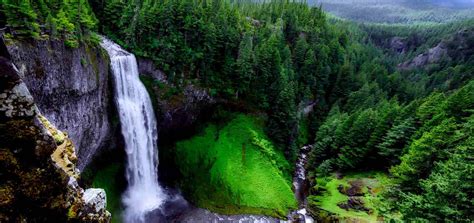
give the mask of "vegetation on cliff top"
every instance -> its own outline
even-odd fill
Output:
[[[0,0],[0,27],[7,25],[9,29],[8,32],[17,38],[58,38],[65,41],[65,44],[70,47],[77,47],[80,41],[84,39],[91,39],[91,31],[96,30],[97,20],[87,0]]]

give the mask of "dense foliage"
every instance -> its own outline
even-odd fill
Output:
[[[97,20],[91,8],[86,0],[0,0],[0,7],[0,24],[8,26],[8,31],[16,37],[25,38],[57,38],[64,39],[66,45],[72,47],[78,47],[79,41],[83,40],[84,36],[89,37],[91,31],[95,30]]]
[[[297,135],[297,116],[299,103],[316,102],[324,107],[331,98],[332,91],[341,76],[345,48],[348,42],[347,36],[328,25],[323,12],[317,8],[310,8],[302,3],[275,2],[266,4],[244,3],[230,3],[223,1],[206,1],[172,0],[168,1],[92,1],[102,25],[102,31],[140,56],[150,58],[168,74],[168,79],[177,85],[194,83],[206,88],[214,95],[231,100],[240,100],[253,107],[266,111],[268,115],[267,131],[280,148],[284,148],[287,156],[293,157]]]
[[[393,69],[396,63],[410,58],[410,49],[399,55],[387,46],[385,53],[373,51],[372,58],[384,56],[385,60],[365,60],[353,79],[360,81],[360,87],[333,105],[327,117],[317,130],[315,147],[310,156],[309,164],[311,177],[325,176],[335,171],[347,172],[361,170],[385,170],[393,175],[395,184],[386,194],[387,201],[392,206],[381,209],[388,215],[401,211],[404,220],[431,221],[469,221],[472,217],[472,186],[474,182],[470,176],[474,168],[473,164],[468,155],[472,149],[472,121],[474,105],[474,85],[473,40],[472,22],[463,22],[462,28],[451,33],[428,47],[434,47],[441,41],[449,56],[434,63],[407,70]],[[368,35],[364,41],[380,43],[397,34],[406,39],[414,38],[412,35],[431,36],[423,32],[412,32],[404,33],[391,31],[392,36]],[[384,34],[383,28],[378,30],[373,27],[362,27],[371,34]],[[441,32],[442,27],[430,27],[430,32]],[[429,48],[418,42],[417,47]],[[364,47],[371,48],[370,44]]]

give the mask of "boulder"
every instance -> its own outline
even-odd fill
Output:
[[[106,197],[106,193],[104,189],[98,188],[90,188],[85,190],[83,197],[83,199],[87,208],[90,208],[99,213],[99,212],[107,210],[106,209],[107,204]]]
[[[338,188],[339,192],[348,196],[364,196],[365,192],[364,194],[363,188],[364,186],[362,181],[358,180],[354,180],[349,182],[350,185],[348,187],[341,185],[338,186]]]
[[[346,202],[342,202],[338,204],[339,207],[346,210],[355,210],[359,211],[370,212],[370,209],[364,206],[365,204],[365,203],[361,197],[349,197],[348,201]]]

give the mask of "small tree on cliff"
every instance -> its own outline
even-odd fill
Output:
[[[13,29],[16,34],[23,36],[29,37],[38,38],[40,30],[39,25],[36,21],[37,19],[37,15],[33,9],[31,4],[29,0],[2,0],[3,12],[5,14],[7,23]]]

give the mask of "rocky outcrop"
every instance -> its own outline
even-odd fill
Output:
[[[390,44],[389,46],[391,50],[400,54],[406,53],[408,49],[408,45],[405,39],[397,36],[396,37],[392,37],[390,40]]]
[[[161,98],[157,98],[156,102],[159,108],[159,118],[161,119],[159,127],[161,133],[169,133],[179,131],[187,128],[194,124],[198,121],[199,117],[204,111],[215,103],[214,99],[207,93],[207,91],[196,87],[192,85],[187,85],[184,89],[182,93],[176,97],[177,101],[162,100]]]
[[[138,58],[138,68],[152,99],[156,117],[157,115],[158,127],[161,139],[165,140],[180,134],[193,126],[216,102],[214,98],[210,96],[206,90],[190,84],[187,85],[181,89],[178,89],[173,85],[166,81],[166,75],[154,66],[152,62],[145,59]]]
[[[434,47],[429,49],[425,52],[416,56],[416,57],[412,59],[399,64],[398,67],[399,70],[410,70],[420,68],[424,68],[428,65],[439,63],[445,61],[455,61],[461,63],[471,58],[474,53],[474,27],[469,29],[463,29],[453,34],[451,37],[444,40],[439,43]]]
[[[45,117],[60,129],[66,131],[78,150],[78,167],[81,171],[92,159],[97,152],[104,148],[110,147],[112,143],[112,129],[109,115],[113,104],[111,90],[109,82],[109,63],[107,54],[100,48],[82,44],[78,49],[72,49],[65,47],[62,41],[38,41],[29,42],[21,41],[8,41],[7,47],[13,61],[17,67],[21,77],[31,93],[37,105]]]
[[[152,60],[147,59],[143,58],[137,58],[137,61],[139,72],[141,75],[145,75],[150,77],[154,79],[155,80],[166,83],[166,76],[163,71],[160,70],[155,67]]]
[[[90,189],[85,190],[83,198],[86,205],[88,207],[92,208],[91,212],[101,212],[101,210],[105,210],[106,206],[107,206],[106,193],[104,189],[98,188],[88,188]]]
[[[430,49],[426,52],[422,54],[420,54],[413,59],[411,60],[398,65],[398,68],[404,70],[408,70],[416,68],[420,68],[425,66],[429,64],[439,63],[442,59],[448,59],[447,54],[448,56],[448,50],[445,43],[439,43],[438,45]]]
[[[60,131],[40,114],[26,85],[21,79],[17,69],[9,59],[2,40],[0,46],[2,55],[0,55],[0,143],[0,222],[51,222],[52,218],[56,222],[110,222],[110,214],[102,207],[98,209],[93,208],[85,201],[83,189],[78,186],[77,179],[79,173],[75,165],[77,160],[74,147],[71,140],[66,133]]]

